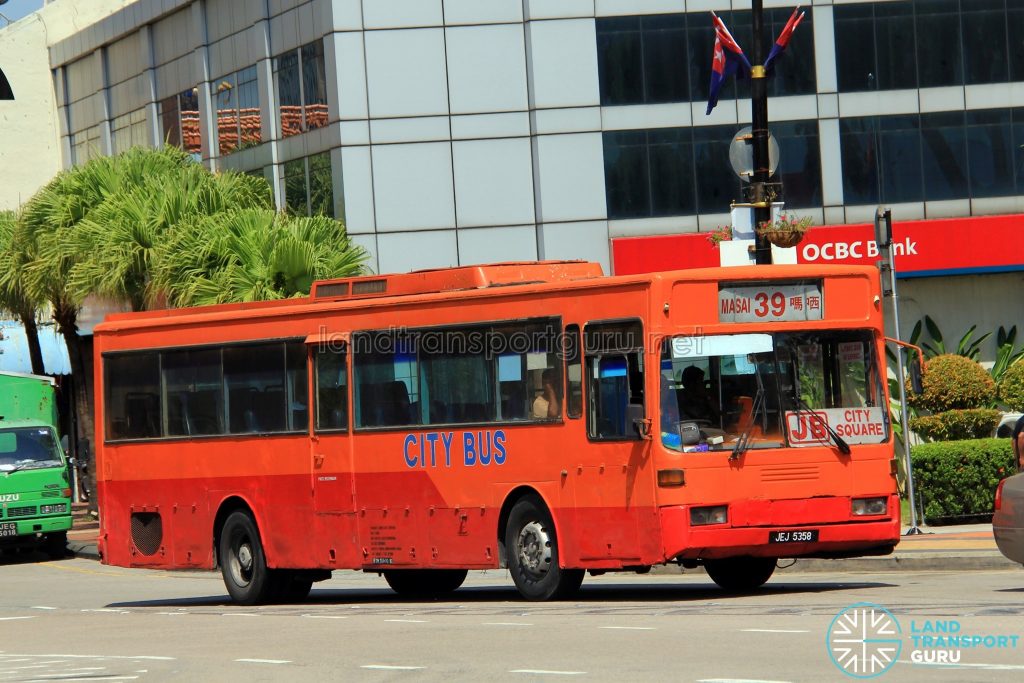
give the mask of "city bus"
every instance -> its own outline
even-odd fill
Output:
[[[886,386],[881,295],[877,270],[866,267],[772,265],[604,277],[598,263],[528,261],[316,282],[307,298],[112,315],[95,328],[97,461],[102,560],[111,566],[220,569],[231,598],[241,604],[304,599],[313,584],[341,568],[379,573],[399,595],[439,595],[459,588],[470,570],[507,568],[518,591],[529,601],[572,596],[587,573],[644,572],[659,564],[703,565],[713,581],[729,591],[755,590],[770,578],[779,558],[833,558],[888,554],[899,540],[900,509]]]

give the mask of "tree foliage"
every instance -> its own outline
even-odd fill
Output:
[[[916,407],[922,407],[934,413],[955,409],[964,409],[989,407],[995,399],[995,384],[990,375],[976,362],[967,357],[954,354],[945,354],[931,358],[925,364],[925,372],[922,379],[923,393],[919,395],[910,394],[907,400]]]
[[[999,386],[999,399],[1010,409],[1017,412],[1024,412],[1024,361],[1019,361],[1009,366],[1002,376]]]

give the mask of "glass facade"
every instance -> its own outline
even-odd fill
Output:
[[[194,88],[163,99],[158,104],[158,114],[161,124],[161,130],[165,144],[176,146],[193,155],[199,155],[201,151],[201,143],[199,119],[198,89]]]
[[[731,201],[741,199],[741,182],[729,165],[729,146],[737,130],[735,125],[618,131],[603,133],[608,218],[616,219],[727,212]],[[783,181],[786,206],[797,208],[821,205],[821,169],[817,120],[772,123],[771,129],[780,146],[780,164],[774,179]]]
[[[605,105],[626,105],[707,100],[708,95],[714,39],[710,17],[706,12],[697,13],[603,18],[596,19],[598,61],[601,103]],[[775,68],[769,82],[769,96],[813,94],[816,90],[813,25],[810,8],[806,8],[807,16],[794,34],[779,68]],[[741,46],[749,53],[752,42],[751,11],[727,11],[719,14]],[[774,41],[791,15],[791,9],[765,9],[765,26]],[[749,96],[749,81],[742,80],[724,86],[721,99]]]
[[[836,5],[834,9],[834,26],[839,90],[844,92],[1000,83],[1024,78],[1024,42],[1018,38],[1024,31],[1024,4],[1014,0],[906,0],[897,2],[880,2]]]
[[[252,66],[215,80],[213,86],[213,93],[217,116],[218,149],[221,155],[255,145],[260,144],[262,135],[256,66]]]
[[[293,215],[323,215],[335,217],[331,159],[329,151],[319,154],[283,163],[286,206],[286,210]]]
[[[846,204],[872,204],[880,202],[910,202],[1004,196],[1024,193],[1024,109],[997,109],[841,119],[840,126],[844,195]]]
[[[274,68],[278,89],[278,100],[281,136],[286,137],[310,130],[326,126],[328,118],[325,67],[322,41],[317,41],[275,57]]]
[[[119,154],[134,146],[150,146],[145,109],[138,109],[132,112],[114,118],[111,122],[113,154]]]

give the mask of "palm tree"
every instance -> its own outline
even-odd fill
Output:
[[[272,192],[263,178],[230,172],[213,174],[175,147],[168,147],[157,151],[134,148],[117,159],[123,167],[123,189],[98,207],[80,222],[72,237],[64,246],[75,263],[70,272],[70,286],[76,290],[87,291],[108,299],[127,302],[135,312],[161,305],[162,293],[153,287],[151,275],[154,256],[163,240],[183,221],[195,216],[210,216],[241,207],[268,208],[272,206]]]
[[[169,305],[178,307],[287,298],[308,294],[314,280],[365,274],[366,251],[350,242],[342,223],[326,216],[297,217],[262,209],[246,209],[186,222],[163,244],[155,261],[154,285],[166,294]]]
[[[37,321],[37,314],[42,302],[31,297],[25,289],[23,281],[23,273],[28,254],[15,243],[16,214],[11,211],[2,211],[0,215],[0,311],[17,317],[23,325],[27,339],[32,372],[38,375],[46,373],[38,336]]]

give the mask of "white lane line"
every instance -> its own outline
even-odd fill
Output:
[[[130,613],[129,611],[110,608],[89,608],[85,609],[81,609],[80,612],[90,612],[109,613],[113,613],[126,614]]]
[[[32,655],[21,653],[11,653],[4,656],[11,657],[31,657],[54,658],[77,659],[110,660],[142,660],[165,661],[174,661],[175,657],[165,656],[155,656],[137,655],[133,656],[121,655],[99,655],[77,654],[38,654]],[[13,660],[7,660],[8,663]]]
[[[568,671],[550,670],[528,669],[519,669],[517,670],[510,670],[509,673],[515,673],[537,675],[584,675],[588,672],[580,671]]]
[[[80,681],[108,681],[131,680],[137,680],[139,676],[112,676],[90,677],[84,677],[66,678],[63,674],[32,679],[26,683],[52,683],[55,681],[67,680]]]
[[[308,614],[304,614],[300,616],[307,618],[328,619],[347,619],[347,616],[339,615],[324,615]]]
[[[157,612],[156,615],[173,616],[183,615],[187,615],[189,613],[185,612]]]
[[[731,679],[718,678],[714,679],[699,679],[696,683],[791,683],[788,681],[779,681],[759,679]]]
[[[361,665],[360,668],[374,670],[385,670],[408,671],[425,669],[427,667],[421,666],[411,666],[389,665],[369,664],[367,665]]]
[[[275,664],[288,664],[293,662],[290,660],[259,659],[259,658],[242,658],[234,660],[235,662],[250,663]]]
[[[13,617],[0,617],[0,621],[17,620],[23,620],[27,619],[36,618],[33,616],[17,616]]]
[[[1024,670],[1024,665],[1004,664],[968,663],[918,663],[907,660],[898,660],[899,663],[906,664],[910,664],[916,667],[927,667],[951,669],[960,668],[968,668],[986,670]]]
[[[533,626],[533,623],[515,622],[486,622],[481,625],[490,626]]]
[[[741,629],[742,632],[774,633],[809,633],[809,630],[796,630],[774,629]]]
[[[429,623],[425,620],[405,619],[385,619],[384,622],[401,623]]]
[[[262,615],[253,613],[222,613],[221,616],[228,617],[258,617]]]
[[[76,668],[67,669],[67,671],[101,671],[106,669],[106,667],[80,667]]]
[[[57,610],[60,608],[49,606],[31,606],[30,609],[45,610]]]
[[[655,627],[624,626],[600,626],[599,629],[616,630],[636,630],[641,631],[652,630],[656,630]]]

